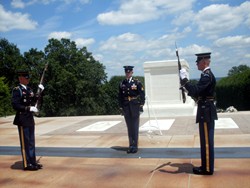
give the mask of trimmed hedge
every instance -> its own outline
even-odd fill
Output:
[[[237,110],[241,111],[250,110],[250,69],[248,69],[241,73],[230,76],[229,77],[223,78],[217,82],[216,89],[216,94],[217,108],[224,109],[228,108],[230,106],[234,106]]]

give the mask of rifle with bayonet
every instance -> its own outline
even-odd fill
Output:
[[[186,97],[184,88],[181,86],[181,77],[180,79],[180,91],[181,89],[183,103],[187,102],[186,101]],[[180,60],[177,47],[176,42],[175,44],[176,50],[176,54],[178,62],[178,70],[180,71],[182,67],[181,66]]]
[[[36,106],[38,110],[40,110],[41,105],[42,101],[42,91],[43,91],[39,86],[36,94],[37,101],[36,99],[35,108]],[[40,80],[39,85],[41,84],[42,86],[44,82],[45,72],[46,72],[48,67],[48,63],[46,63],[42,74]],[[37,112],[36,111],[35,115],[39,115],[39,111]]]

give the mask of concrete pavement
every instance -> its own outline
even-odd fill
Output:
[[[69,117],[36,118],[36,136],[37,158],[44,166],[43,170],[35,171],[23,171],[22,166],[17,128],[12,124],[14,116],[0,118],[0,165],[1,169],[0,178],[0,186],[3,187],[75,187],[132,187],[138,188],[171,187],[189,188],[224,187],[240,188],[250,187],[250,112],[238,112],[234,113],[225,113],[219,114],[219,120],[216,124],[215,137],[215,172],[213,176],[200,176],[192,174],[192,167],[200,165],[198,125],[195,122],[195,116],[169,117],[164,117],[156,119],[152,118],[150,122],[148,117],[142,117],[140,124],[141,126],[139,138],[139,152],[135,154],[127,154],[126,150],[128,143],[126,126],[122,116],[91,116]]]

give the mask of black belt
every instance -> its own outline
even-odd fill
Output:
[[[134,100],[139,98],[135,97],[127,96],[129,97],[125,97],[124,100],[128,100],[129,101]]]
[[[207,96],[205,97],[198,97],[198,100],[209,101],[214,101],[215,97],[211,96]]]

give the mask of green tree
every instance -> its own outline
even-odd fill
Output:
[[[250,110],[250,97],[249,99],[250,93],[250,69],[247,69],[247,70],[231,76],[223,78],[219,80],[216,86],[216,91],[217,107],[220,108],[224,109],[230,106],[234,106],[237,110]]]
[[[14,87],[16,83],[17,79],[16,78],[16,70],[22,66],[23,59],[19,49],[18,50],[17,46],[9,42],[7,39],[1,38],[0,41],[0,75],[6,78],[5,81],[10,88]]]
[[[13,112],[11,105],[11,99],[8,85],[4,83],[5,78],[4,77],[0,77],[0,116],[4,116],[12,114]]]
[[[79,49],[76,48],[76,44],[68,39],[61,39],[60,41],[55,39],[50,39],[48,44],[45,49],[46,60],[49,64],[46,76],[47,80],[48,80],[45,92],[44,101],[43,108],[45,111],[46,116],[59,116],[82,115],[87,115],[102,114],[106,112],[102,105],[103,99],[102,85],[106,80],[106,75],[104,71],[105,67],[93,58],[92,54],[87,51],[86,47]]]
[[[120,82],[124,79],[124,76],[114,76],[108,81],[110,82],[105,83],[104,88],[104,92],[106,96],[105,105],[106,112],[107,116],[108,114],[112,115],[116,115],[120,113],[118,101],[118,96],[119,86]]]
[[[118,99],[117,101],[119,83],[124,79],[124,76],[116,76],[107,83],[107,76],[105,72],[105,68],[100,62],[95,60],[91,53],[87,51],[86,47],[78,49],[75,43],[67,39],[55,40],[57,39],[50,39],[44,51],[39,51],[33,48],[21,55],[19,50],[15,45],[10,43],[5,39],[1,39],[0,42],[0,66],[0,73],[6,78],[1,80],[0,87],[2,99],[1,99],[0,112],[10,113],[14,113],[10,103],[10,94],[12,89],[16,86],[18,82],[16,74],[16,70],[23,69],[29,70],[32,78],[31,77],[30,85],[34,90],[35,93],[46,62],[49,65],[45,75],[45,85],[43,104],[39,115],[46,116],[61,116],[82,115],[119,114]],[[137,77],[144,84],[144,77]],[[6,94],[6,88],[8,88],[8,92]],[[9,104],[6,106],[2,105],[4,104]]]
[[[14,44],[10,43],[7,39],[1,37],[0,42],[0,76],[1,74],[0,83],[0,116],[11,115],[9,114],[15,113],[14,112],[11,105],[11,96],[10,96],[12,88],[16,86],[17,82],[16,70],[20,67],[22,66],[23,59],[19,49]]]
[[[240,66],[235,67],[237,66],[232,67],[229,71],[228,74],[228,76],[232,76],[243,72],[246,70],[250,69],[250,67],[249,67],[246,65],[238,65]]]
[[[39,51],[36,49],[31,48],[28,52],[24,52],[23,58],[24,64],[27,68],[25,69],[29,70],[31,76],[30,85],[33,89],[37,89],[38,85],[40,81],[40,78],[41,76],[46,63],[45,56],[44,52],[40,51]]]

